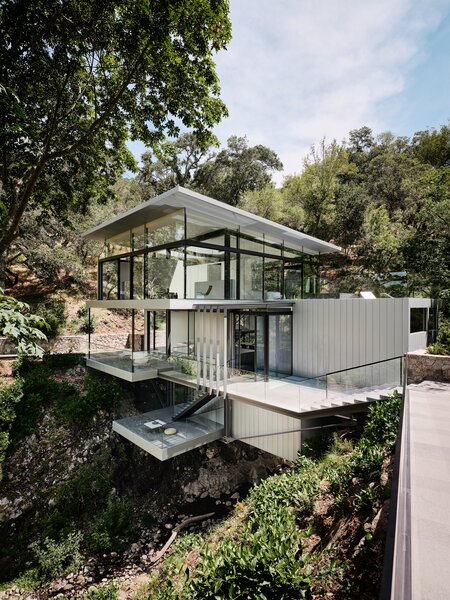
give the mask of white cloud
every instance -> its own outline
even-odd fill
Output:
[[[404,91],[407,75],[425,55],[426,36],[436,28],[450,7],[449,0],[287,0],[231,0],[231,16],[233,27],[233,38],[228,51],[218,54],[217,61],[223,97],[231,115],[217,127],[216,132],[223,143],[232,134],[247,134],[251,144],[263,143],[277,151],[284,164],[286,174],[301,170],[303,158],[311,145],[323,137],[341,139],[352,129],[368,125],[379,131],[386,127],[379,107],[382,102]]]

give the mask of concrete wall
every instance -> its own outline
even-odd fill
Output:
[[[44,349],[56,353],[87,353],[88,347],[88,335],[82,336],[60,336],[49,342],[41,344]],[[91,335],[91,344],[114,349],[118,349],[129,348],[131,343],[131,335],[127,333],[117,333],[119,334]],[[7,338],[0,338],[0,354],[16,354],[16,350],[13,344]]]

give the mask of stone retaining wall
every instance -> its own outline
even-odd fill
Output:
[[[408,384],[415,384],[427,380],[442,382],[450,382],[450,356],[446,355],[432,355],[427,353],[426,350],[418,350],[414,352],[408,353],[407,357],[408,363]]]
[[[45,350],[56,353],[87,353],[88,347],[88,335],[80,336],[60,336],[47,343],[43,343],[42,346]],[[131,334],[125,333],[118,333],[114,334],[101,334],[91,335],[91,347],[95,347],[98,349],[122,349],[131,347]],[[6,338],[0,338],[0,355],[16,354],[16,350],[13,344]],[[135,340],[135,350],[141,349],[141,340]]]

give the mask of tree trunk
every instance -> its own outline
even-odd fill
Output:
[[[4,252],[0,252],[0,288],[4,290],[6,286],[6,274],[7,256],[6,249]]]

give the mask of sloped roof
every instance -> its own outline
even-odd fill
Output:
[[[264,234],[271,240],[284,240],[285,246],[311,254],[319,254],[339,252],[340,248],[333,244],[329,243],[248,212],[179,186],[169,190],[83,233],[83,237],[95,240],[103,240],[112,237],[125,231],[166,215],[178,209],[186,208],[189,216],[194,215],[205,216],[216,221],[218,228],[240,229],[251,235],[260,236]]]

